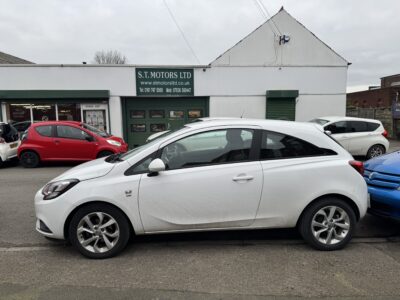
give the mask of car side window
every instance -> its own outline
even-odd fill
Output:
[[[163,148],[161,152],[161,158],[165,164],[168,170],[218,164],[227,163],[248,161],[250,158],[250,151],[253,140],[254,131],[250,129],[225,129],[223,130],[216,130],[195,134],[170,144]]]
[[[368,130],[367,123],[362,121],[351,121],[347,123],[350,123],[350,131],[348,132],[354,133],[363,132],[367,132]]]
[[[84,140],[89,136],[85,131],[69,126],[58,125],[60,126],[56,126],[57,130],[57,136],[61,138],[66,138],[73,139]]]
[[[271,132],[263,131],[261,143],[261,149],[260,158],[261,160],[295,158],[302,157],[317,156],[328,155],[333,155],[337,153],[332,150],[320,148],[310,143],[300,139],[287,135],[275,132]]]
[[[39,126],[35,128],[36,131],[39,135],[47,137],[51,137],[52,135],[52,127],[51,125],[48,125],[44,126]]]
[[[368,131],[373,132],[371,131],[375,131],[378,127],[379,129],[380,124],[377,123],[367,122]]]
[[[338,134],[350,132],[350,130],[348,122],[344,121],[340,121],[327,125],[325,128],[325,130],[329,131],[333,134]]]
[[[128,176],[133,175],[148,173],[148,168],[152,160],[156,158],[157,152],[156,152],[152,154],[143,159],[125,171],[124,175]]]

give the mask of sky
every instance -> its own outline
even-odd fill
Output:
[[[208,64],[266,20],[252,0],[68,0],[0,0],[0,51],[5,52],[38,63],[72,64],[86,62],[91,63],[97,50],[117,50],[126,56],[129,64],[199,64]],[[380,77],[400,73],[400,33],[399,0],[261,0],[271,15],[275,14],[282,6],[294,17],[351,63],[348,74],[348,91],[362,90],[371,85],[380,85]],[[198,59],[193,55],[168,12],[165,1],[169,7]]]

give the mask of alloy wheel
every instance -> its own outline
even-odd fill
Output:
[[[377,145],[376,146],[372,146],[370,150],[369,157],[372,158],[380,156],[384,154],[384,152],[381,146]]]
[[[332,245],[340,243],[348,234],[350,230],[350,220],[349,216],[344,209],[337,206],[325,206],[316,212],[312,218],[311,226],[311,230],[313,235],[317,241],[323,244],[328,245]]]
[[[76,233],[79,242],[83,248],[90,252],[95,253],[104,253],[110,251],[117,243],[120,237],[120,230],[117,221],[113,217],[106,213],[102,212],[93,212],[86,215],[82,218],[78,224]]]

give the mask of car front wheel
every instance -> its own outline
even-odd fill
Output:
[[[336,198],[325,198],[311,205],[304,213],[300,222],[299,227],[300,233],[306,242],[316,249],[326,251],[337,250],[341,249],[347,245],[351,239],[356,225],[356,218],[354,210],[343,200]]]
[[[126,246],[130,237],[130,227],[127,219],[123,213],[118,209],[108,204],[92,204],[81,208],[76,212],[71,221],[69,228],[69,239],[72,244],[80,253],[89,258],[101,259],[113,257],[122,251]]]

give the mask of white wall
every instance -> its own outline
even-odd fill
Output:
[[[109,105],[110,119],[111,134],[122,137],[123,136],[123,132],[122,125],[123,125],[122,118],[122,109],[120,97],[115,96],[111,96],[109,101]]]
[[[266,97],[261,96],[239,97],[224,97],[214,96],[210,98],[209,109],[210,117],[239,117],[243,115],[243,118],[259,118],[264,119],[266,112]]]
[[[296,107],[296,121],[308,121],[314,118],[326,116],[345,116],[346,112],[346,94],[342,95],[300,95],[297,100]]]

